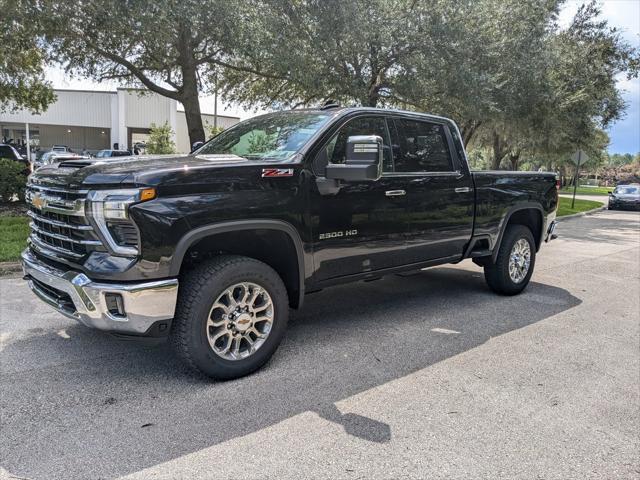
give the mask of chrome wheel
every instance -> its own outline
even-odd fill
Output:
[[[215,301],[210,311],[206,325],[208,342],[214,353],[227,360],[240,360],[248,357],[254,353],[263,345],[271,330],[274,316],[274,309],[273,302],[268,292],[258,284],[247,282],[235,284],[227,288]]]
[[[528,241],[521,237],[513,246],[510,254],[508,267],[511,280],[515,283],[519,283],[523,281],[529,271],[531,260],[531,247]]]

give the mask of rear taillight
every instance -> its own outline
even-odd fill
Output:
[[[560,185],[561,187],[560,180],[557,176],[556,179],[556,189],[559,190],[560,190]]]

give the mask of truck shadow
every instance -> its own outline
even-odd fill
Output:
[[[187,371],[175,358],[166,344],[153,348],[119,340],[64,321],[66,339],[57,329],[8,341],[2,352],[2,405],[3,467],[16,476],[31,478],[93,478],[98,471],[101,478],[112,478],[134,472],[262,429],[309,410],[341,426],[346,433],[372,442],[386,443],[394,436],[389,424],[338,409],[335,402],[407,375],[478,346],[493,337],[542,321],[582,303],[564,289],[533,282],[524,294],[516,297],[499,297],[488,291],[480,272],[453,268],[439,268],[404,277],[393,276],[371,283],[360,283],[332,288],[307,296],[304,310],[292,314],[287,337],[271,362],[256,374],[234,381],[217,383]]]

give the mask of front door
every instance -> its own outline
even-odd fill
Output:
[[[377,181],[342,182],[335,188],[331,187],[331,181],[324,180],[324,167],[329,163],[344,163],[347,137],[355,135],[377,135],[383,138],[384,158],[384,171],[392,170],[390,139],[386,117],[382,115],[368,115],[353,118],[347,121],[322,146],[313,161],[313,168],[317,175],[316,184],[311,190],[310,205],[312,234],[314,242],[314,259],[316,271],[316,281],[323,281],[347,275],[359,274],[404,264],[405,237],[408,229],[406,195],[402,194],[405,184],[402,178],[384,177]]]

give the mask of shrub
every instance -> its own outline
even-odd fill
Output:
[[[205,129],[207,134],[207,139],[209,139],[216,136],[222,132],[224,131],[224,127],[218,126],[217,127],[212,125],[207,122],[205,125]]]
[[[0,159],[0,201],[5,202],[9,202],[13,200],[16,195],[20,201],[24,201],[25,188],[27,178],[24,170],[25,168],[23,164],[9,159]]]
[[[147,139],[146,150],[148,154],[168,154],[175,153],[175,145],[173,141],[173,132],[170,126],[166,122],[164,125],[158,126],[152,123],[148,140]]]

